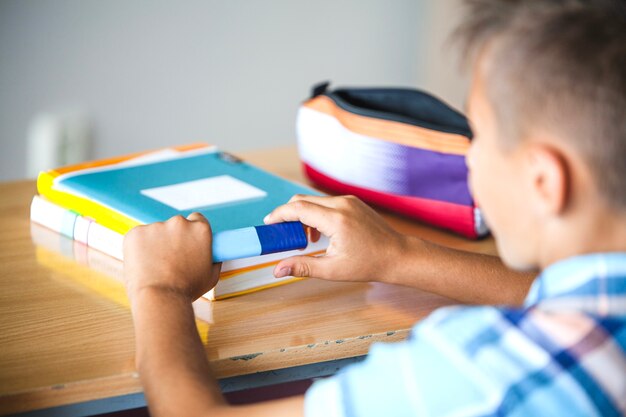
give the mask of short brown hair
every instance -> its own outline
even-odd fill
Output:
[[[493,102],[504,145],[512,145],[532,129],[537,128],[555,133],[571,142],[594,173],[598,188],[610,204],[621,209],[626,208],[626,1],[616,0],[468,0],[466,17],[455,33],[455,38],[462,43],[466,62],[474,65],[479,55],[485,55],[487,59],[480,60],[489,100]]]

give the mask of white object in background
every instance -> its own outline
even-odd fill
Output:
[[[27,142],[26,176],[30,178],[36,178],[40,171],[60,166],[84,161],[90,156],[91,142],[90,126],[85,116],[78,114],[70,114],[60,115],[48,113],[44,113],[35,117],[29,126]]]
[[[42,114],[34,118],[29,127],[27,142],[26,176],[30,178],[35,178],[41,170],[48,169],[57,166],[60,159],[58,155],[63,135],[63,129],[62,124],[58,117],[50,114]]]
[[[78,113],[65,115],[62,119],[64,135],[60,150],[61,164],[55,166],[71,164],[85,161],[90,157],[91,147],[91,128],[87,118],[84,114]]]

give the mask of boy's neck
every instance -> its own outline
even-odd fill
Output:
[[[539,255],[541,269],[561,260],[579,255],[594,253],[615,252],[626,252],[626,213],[608,209],[604,209],[591,216],[581,216],[575,221],[562,222],[549,230],[544,230],[544,239]]]

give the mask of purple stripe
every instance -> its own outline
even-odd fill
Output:
[[[467,169],[465,161],[465,156],[442,153],[394,143],[370,139],[357,143],[358,151],[355,157],[360,158],[358,165],[363,172],[354,172],[353,175],[361,180],[367,188],[381,192],[404,196],[444,202],[465,206],[473,206],[473,201],[469,192],[467,180]]]
[[[467,179],[467,169],[464,156],[446,154],[415,148],[405,147],[406,151],[405,157],[407,162],[408,180],[404,191],[406,195],[470,206],[474,204],[469,191]]]

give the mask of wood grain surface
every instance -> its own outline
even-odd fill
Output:
[[[52,254],[34,243],[29,218],[29,204],[36,191],[34,181],[0,183],[0,414],[8,414],[139,392],[141,388],[134,366],[134,338],[130,311],[123,295],[102,296],[107,290],[111,294],[116,291],[100,288],[110,279],[114,288],[122,263],[103,255],[105,267],[95,270],[59,254]],[[300,282],[213,303],[213,323],[198,326],[216,377],[233,376],[366,354],[371,343],[396,341],[405,338],[413,324],[438,307],[453,304],[452,300],[413,289],[376,283],[335,283],[309,279]],[[382,211],[388,222],[396,229],[453,247],[477,252],[495,254],[495,248],[491,239],[473,242]],[[294,147],[240,153],[245,160],[289,179],[305,182]]]

